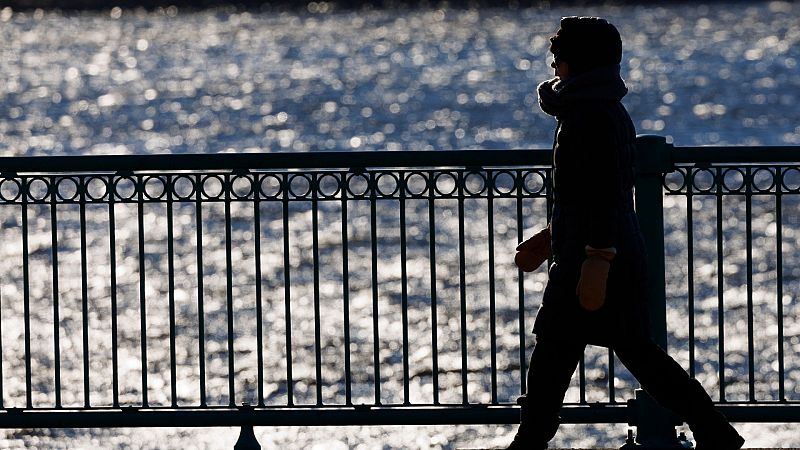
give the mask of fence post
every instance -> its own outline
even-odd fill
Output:
[[[648,283],[648,307],[652,339],[660,346],[666,350],[667,342],[664,241],[663,198],[663,173],[673,171],[673,166],[670,154],[671,144],[667,144],[664,137],[652,135],[639,135],[637,139],[635,199],[635,205],[647,251]]]
[[[648,298],[648,310],[651,329],[651,336],[655,343],[666,350],[667,346],[666,302],[665,279],[663,200],[663,174],[674,169],[671,157],[672,145],[667,143],[665,137],[652,135],[639,135],[636,142],[636,171],[635,200],[637,212],[645,242],[647,254]],[[674,415],[659,406],[644,390],[637,390],[634,402],[637,431],[636,440],[636,448],[685,448],[685,441],[679,440],[676,434]]]

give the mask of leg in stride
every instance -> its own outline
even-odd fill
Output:
[[[691,378],[676,361],[650,339],[624,339],[614,345],[614,350],[620,360],[637,379],[641,385],[659,404],[675,413],[685,421],[692,430],[697,444],[697,450],[709,449],[728,450],[738,450],[743,446],[744,440],[721,413],[714,409],[712,400],[697,380]]]
[[[546,449],[548,443],[556,433],[559,425],[559,413],[572,376],[582,357],[585,347],[583,343],[537,337],[536,343],[531,358],[527,376],[527,392],[518,401],[521,407],[520,426],[512,444],[508,448],[509,450],[530,449]]]

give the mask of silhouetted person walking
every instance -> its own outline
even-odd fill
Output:
[[[540,108],[558,120],[553,153],[554,173],[553,177],[554,205],[549,226],[518,246],[515,260],[522,270],[534,270],[552,254],[553,259],[542,303],[535,322],[536,341],[527,376],[527,394],[520,398],[521,423],[510,449],[545,449],[559,426],[559,411],[572,376],[588,344],[609,347],[653,398],[685,420],[693,431],[698,450],[708,449],[721,450],[742,448],[744,440],[720,413],[713,408],[712,400],[699,383],[649,338],[646,310],[645,250],[633,202],[635,128],[621,101],[628,91],[620,75],[622,44],[618,30],[604,19],[585,17],[562,18],[557,34],[550,39],[556,77],[540,84],[538,88]]]

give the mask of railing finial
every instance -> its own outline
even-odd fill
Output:
[[[641,175],[654,174],[660,175],[674,170],[671,152],[673,145],[667,142],[667,140],[664,136],[654,135],[638,135],[636,139],[636,144],[637,148],[635,164],[637,173]]]

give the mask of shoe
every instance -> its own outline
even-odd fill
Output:
[[[691,379],[687,386],[688,402],[688,407],[683,415],[693,433],[696,444],[695,450],[737,450],[741,449],[745,441],[729,422],[725,416],[714,408],[712,400],[697,380]]]
[[[696,443],[695,450],[740,450],[746,441],[727,420],[721,413],[714,411],[714,414],[701,422],[689,425],[693,432]]]
[[[520,424],[511,444],[507,447],[493,450],[543,450],[548,448],[548,441],[555,435],[559,422],[559,416],[552,417],[548,420],[535,414],[535,411],[530,408],[526,396],[523,396],[517,399],[517,404],[520,405]]]

